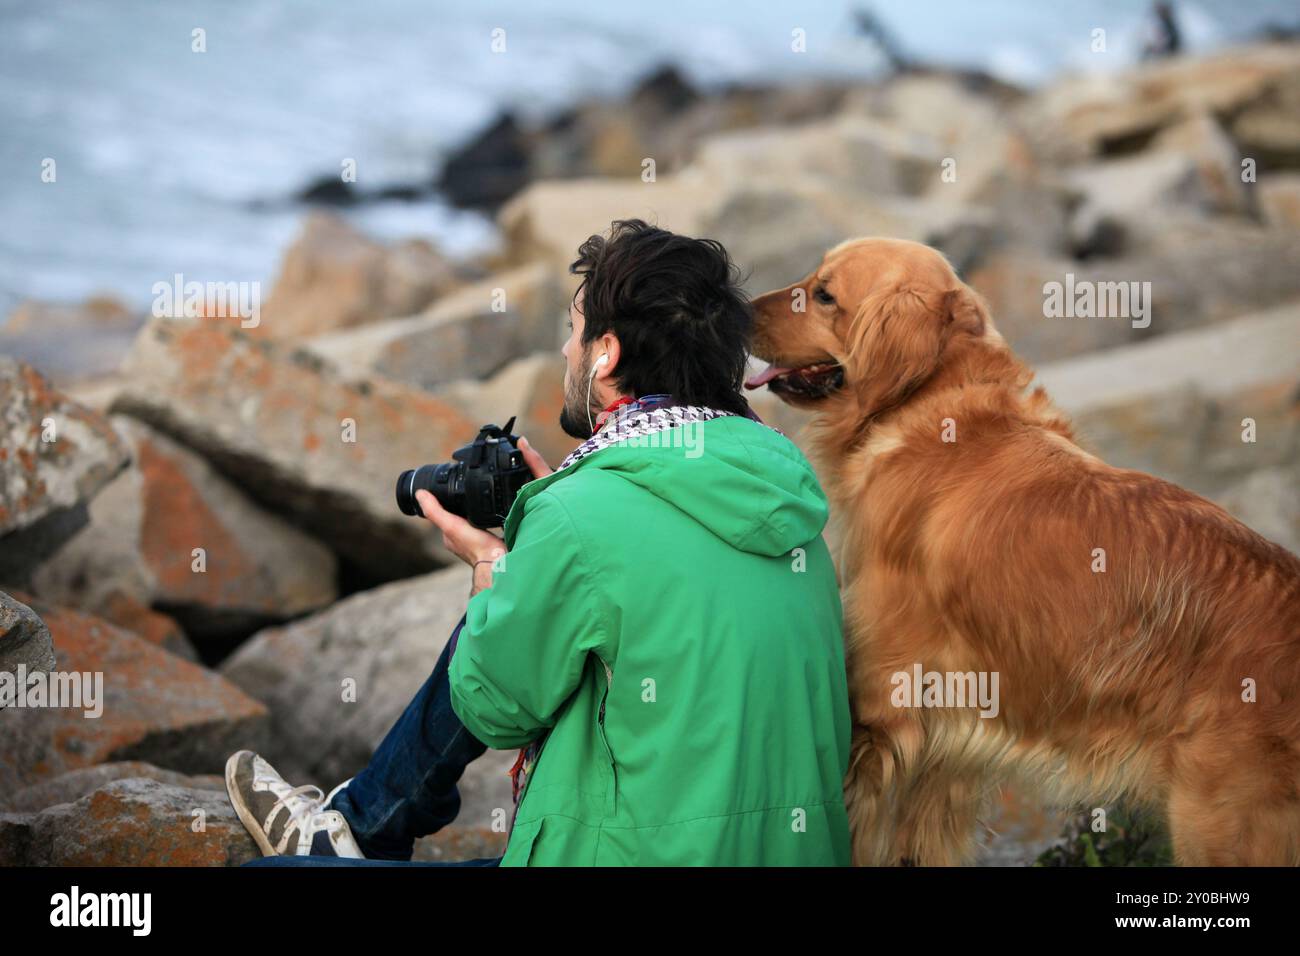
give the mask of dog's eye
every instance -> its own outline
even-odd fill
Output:
[[[834,297],[823,287],[818,287],[814,292],[814,296],[818,302],[829,305],[833,305],[835,301]]]

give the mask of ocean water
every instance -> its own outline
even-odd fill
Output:
[[[1131,63],[1142,45],[1149,4],[1140,0],[1101,0],[1089,4],[1026,0],[893,0],[875,3],[666,0],[648,4],[576,2],[572,0],[368,0],[358,3],[293,0],[97,1],[0,2],[0,319],[23,297],[68,301],[105,292],[143,310],[153,284],[178,274],[202,281],[270,281],[305,209],[287,199],[320,176],[338,175],[343,158],[355,159],[360,187],[429,180],[448,151],[506,107],[540,117],[584,95],[618,95],[658,64],[672,62],[705,87],[735,80],[774,82],[813,76],[872,77],[882,68],[879,51],[853,31],[853,7],[870,6],[911,56],[932,62],[983,67],[1007,79],[1032,86],[1062,70],[1115,69]],[[457,256],[490,249],[496,239],[490,220],[432,199],[365,205],[345,215],[383,239],[420,234]],[[1187,46],[1205,51],[1249,34],[1263,23],[1300,21],[1294,4],[1280,0],[1179,3]],[[1089,53],[1090,31],[1107,28],[1109,56]],[[806,30],[807,52],[791,52],[791,31]],[[494,29],[505,30],[506,53],[489,48]],[[203,30],[207,52],[192,51],[194,30]],[[55,162],[56,181],[42,182],[43,163]]]

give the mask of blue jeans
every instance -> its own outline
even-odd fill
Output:
[[[295,865],[324,866],[496,866],[500,857],[451,862],[410,862],[415,838],[435,832],[454,820],[461,806],[456,784],[467,765],[488,749],[467,730],[452,708],[447,670],[465,618],[461,617],[431,674],[378,747],[366,767],[332,798],[328,808],[343,814],[366,860],[354,860],[328,856],[276,856],[260,858],[244,865],[276,866]]]

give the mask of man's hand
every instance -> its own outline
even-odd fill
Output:
[[[553,469],[549,466],[540,454],[531,446],[526,437],[521,436],[518,447],[522,452],[525,462],[532,472],[535,479],[544,477],[553,473]]]
[[[447,549],[471,566],[481,560],[493,559],[506,552],[503,540],[497,536],[474,526],[464,518],[446,511],[432,493],[422,489],[416,492],[416,498],[424,516],[442,531],[444,544]]]
[[[472,567],[474,574],[472,594],[491,584],[492,574],[490,565],[479,566],[479,562],[493,560],[506,552],[503,540],[496,535],[476,527],[463,518],[446,511],[431,492],[421,489],[414,494],[424,517],[442,530],[444,547]],[[540,454],[528,442],[526,438],[521,437],[519,447],[535,479],[547,476],[553,471]]]

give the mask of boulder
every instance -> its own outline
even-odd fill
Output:
[[[1191,158],[1195,169],[1195,196],[1201,209],[1211,213],[1241,214],[1249,212],[1251,205],[1246,183],[1242,179],[1242,156],[1238,147],[1225,131],[1221,123],[1211,113],[1198,113],[1163,130],[1152,140],[1151,153],[1171,152]]]
[[[1260,179],[1257,186],[1258,205],[1264,221],[1272,227],[1300,231],[1300,174],[1290,173],[1270,175]]]
[[[151,608],[135,598],[119,592],[111,592],[98,613],[106,620],[159,647],[192,661],[199,661],[197,650],[175,618]]]
[[[0,330],[0,352],[37,367],[57,385],[64,386],[82,380],[112,373],[126,353],[143,319],[114,298],[99,295],[80,303],[55,303],[28,300],[20,303]]]
[[[795,179],[812,179],[830,190],[890,195],[917,195],[939,179],[942,153],[934,137],[852,112],[795,127],[762,127],[712,136],[701,144],[694,165],[720,182],[767,182],[782,184]]]
[[[57,665],[49,630],[41,619],[31,608],[7,594],[0,592],[0,672],[17,673],[19,665],[23,665],[27,672],[48,672]],[[0,692],[0,707],[8,706],[11,701]]]
[[[1271,80],[1260,96],[1231,117],[1230,131],[1243,154],[1256,160],[1259,169],[1267,173],[1300,169],[1300,64],[1295,64],[1291,69],[1281,72]]]
[[[504,113],[451,154],[445,162],[436,182],[437,188],[454,203],[461,206],[480,208],[496,208],[525,186],[530,176],[530,139],[512,113]]]
[[[0,355],[0,581],[24,582],[31,569],[85,524],[85,503],[129,463],[128,449],[107,421],[52,387],[47,379],[32,367]]]
[[[563,380],[565,368],[562,356],[556,351],[546,351],[515,361],[486,381],[456,381],[439,392],[441,398],[481,424],[494,423],[502,426],[510,417],[516,417],[514,433],[527,438],[553,468],[578,444],[578,440],[566,434],[559,426],[559,417],[563,407]]]
[[[114,402],[113,410],[136,417],[192,448],[265,507],[308,530],[373,579],[389,579],[431,569],[448,560],[436,530],[429,523],[404,516],[394,502],[395,481],[403,469],[449,459],[452,450],[473,439],[478,426],[445,403],[420,390],[376,378],[350,382],[320,358],[258,340],[228,324],[207,320],[158,320],[145,327],[128,361],[130,380]]]
[[[468,570],[461,566],[356,594],[311,617],[258,633],[222,664],[220,674],[269,707],[274,732],[263,753],[285,778],[295,783],[314,783],[327,790],[359,771],[434,668],[439,654],[467,606],[469,585]],[[514,761],[514,752],[490,751],[469,766],[461,782],[462,808],[457,824],[490,828],[493,809],[512,807],[507,771]]]
[[[222,775],[186,776],[138,762],[109,764],[64,775],[48,783],[24,789],[6,810],[0,808],[0,866],[239,866],[262,855],[230,805]],[[458,820],[435,834],[417,839],[413,855],[415,861],[463,860],[503,855],[507,836],[490,825],[471,825],[463,809]]]
[[[11,794],[0,798],[0,810],[15,813],[34,813],[59,804],[73,803],[114,781],[125,779],[147,779],[174,786],[225,792],[224,774],[191,775],[158,767],[145,761],[119,761],[82,768],[22,788]]]
[[[1006,98],[984,95],[969,88],[959,77],[937,73],[910,73],[891,78],[887,83],[860,87],[849,94],[843,108],[845,113],[867,115],[917,142],[926,142],[926,150],[934,156],[922,183],[932,196],[956,203],[974,202],[977,196],[990,190],[995,179],[1006,177],[1016,182],[1037,171],[1027,142],[1012,122]],[[950,158],[952,175],[942,178],[940,162]]]
[[[982,831],[973,866],[1031,866],[1044,851],[1059,842],[1071,818],[1069,811],[1054,808],[1035,797],[1013,787],[1003,786],[992,802]]]
[[[1156,245],[1147,251],[1118,258],[1096,258],[1082,263],[1008,247],[989,254],[965,279],[988,299],[996,326],[1021,356],[1033,362],[1060,360],[1096,349],[1111,348],[1173,332],[1183,331],[1279,305],[1300,296],[1300,232],[1266,229],[1217,221],[1212,225],[1175,218],[1168,220]],[[1150,327],[1137,328],[1126,318],[1049,318],[1044,315],[1045,283],[1064,283],[1071,273],[1075,283],[1150,282]]]
[[[605,179],[597,178],[537,182],[527,187],[502,207],[496,218],[504,240],[502,264],[509,267],[540,258],[565,268],[575,259],[579,245],[593,234],[606,234],[614,220],[640,218],[669,230],[689,235],[700,235],[701,214],[716,200],[716,183],[709,177],[689,169],[673,175],[658,175],[654,183],[633,179]]]
[[[1157,328],[1155,319],[1148,330],[1133,329],[1131,321],[1120,318],[1049,318],[1045,316],[1045,285],[1053,282],[1064,283],[1070,273],[1080,281],[1120,280],[1120,276],[1114,270],[1122,267],[1122,260],[1109,274],[1089,265],[1018,249],[1004,249],[988,255],[966,277],[966,281],[987,300],[995,326],[1019,356],[1031,362],[1050,361],[1126,344]],[[1134,273],[1126,278],[1137,280],[1139,275]]]
[[[1300,417],[1297,413],[1296,381],[1300,378],[1300,354],[1293,345],[1300,339],[1300,300],[1267,312],[1039,367],[1037,379],[1059,406],[1072,415],[1082,444],[1114,466],[1138,469],[1179,484],[1213,499],[1258,471],[1292,467],[1300,450]],[[1249,435],[1243,419],[1254,421],[1254,441],[1242,440]]]
[[[487,827],[477,827],[461,822],[466,815],[463,808],[461,814],[455,822],[433,835],[416,840],[412,861],[455,861],[504,856],[507,842],[507,834]]]
[[[1203,217],[1217,212],[1244,212],[1249,202],[1231,144],[1219,133],[1218,154],[1210,157],[1208,147],[1198,153],[1194,144],[1185,149],[1154,149],[1137,155],[1120,157],[1069,169],[1065,174],[1066,181],[1079,197],[1071,216],[1070,229],[1075,249],[1087,251],[1088,239],[1103,221],[1120,231],[1124,240],[1104,252],[1131,252],[1156,246],[1168,232],[1170,216],[1179,216],[1200,226]],[[1166,131],[1181,133],[1188,128],[1201,128],[1206,142],[1216,137],[1203,129],[1214,122],[1203,118],[1185,123]]]
[[[1292,465],[1265,468],[1252,472],[1217,495],[1215,500],[1233,515],[1265,537],[1300,555],[1300,467]]]
[[[545,348],[558,351],[564,337],[560,333],[568,310],[570,284],[552,267],[537,263],[515,269],[451,293],[417,316],[374,323],[364,328],[311,339],[305,347],[328,359],[346,373],[364,375],[376,373],[397,381],[429,389],[462,379],[482,379],[498,371],[511,361]]]
[[[346,328],[383,318],[412,314],[457,284],[455,269],[427,242],[415,239],[387,246],[371,240],[331,213],[317,212],[307,216],[300,235],[287,252],[273,289],[262,309],[256,331],[278,339],[291,339]]]
[[[132,778],[113,781],[72,803],[62,803],[35,813],[0,813],[0,866],[235,866],[261,856],[259,850],[236,815],[224,791],[179,785],[146,778]]]
[[[331,603],[336,597],[336,559],[326,547],[276,516],[256,506],[198,456],[143,423],[117,415],[111,421],[133,450],[134,466],[116,478],[89,506],[90,524],[32,575],[33,590],[47,600],[78,606],[129,627],[131,618],[168,642],[170,635],[159,635],[163,623],[140,613],[140,608],[163,606],[184,623],[186,632],[195,637],[247,633],[260,624],[297,616]]]
[[[1033,134],[1037,150],[1052,161],[1077,162],[1089,157],[1130,153],[1145,148],[1159,131],[1185,119],[1207,112],[1227,122],[1263,99],[1278,80],[1300,67],[1300,52],[1294,44],[1275,43],[1228,49],[1207,57],[1180,57],[1146,64],[1118,73],[1092,73],[1064,78],[1043,88],[1015,109],[1016,121]],[[1246,156],[1252,151],[1241,132],[1229,127]]]
[[[719,184],[713,207],[702,212],[697,234],[720,240],[742,270],[743,287],[751,296],[785,286],[807,274],[828,249],[847,238],[872,235],[911,239],[936,246],[959,262],[966,257],[964,240],[968,232],[982,246],[991,240],[992,220],[987,210],[925,198],[876,196],[842,193],[806,178],[785,183],[735,183],[725,187]]]
[[[220,676],[163,650],[100,619],[21,596],[48,626],[58,660],[58,676],[65,687],[80,687],[78,706],[62,696],[58,706],[12,707],[0,710],[0,794],[70,771],[113,760],[144,759],[162,767],[193,773],[219,772],[228,754],[242,747],[260,747],[267,728],[267,709]]]

